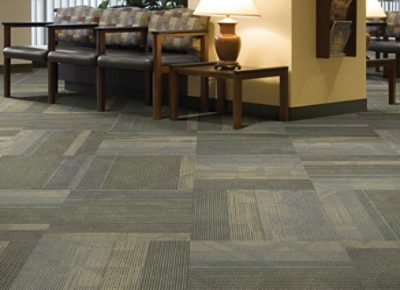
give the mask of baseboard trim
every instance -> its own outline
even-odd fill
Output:
[[[367,99],[362,99],[360,100],[356,100],[348,101],[326,104],[307,106],[292,108],[290,108],[289,112],[291,120],[298,120],[314,118],[337,115],[354,113],[367,111]]]
[[[33,65],[30,63],[26,63],[28,64],[12,64],[11,67],[11,72],[14,73],[18,73],[31,72],[33,68]],[[0,65],[0,72],[3,73],[3,65]]]
[[[367,99],[363,99],[361,100],[357,100],[317,105],[289,108],[290,121],[300,120],[337,115],[367,111]],[[279,107],[270,105],[247,103],[243,103],[243,114],[245,114],[257,117],[278,120],[279,116]],[[200,101],[198,97],[189,97],[183,98],[181,102],[183,106],[195,110],[200,108]],[[226,110],[228,113],[232,113],[232,101],[227,101],[227,106]],[[210,101],[210,110],[216,110],[216,102],[214,99]]]

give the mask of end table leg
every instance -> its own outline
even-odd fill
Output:
[[[217,111],[219,114],[223,114],[225,113],[226,91],[226,81],[223,79],[217,79]]]
[[[10,97],[11,93],[11,59],[9,58],[4,58],[3,75],[3,83],[4,97]]]
[[[54,104],[55,102],[56,88],[56,84],[57,86],[58,82],[56,70],[58,68],[56,68],[58,64],[49,62],[48,65],[48,103],[50,104]]]
[[[388,75],[389,91],[389,104],[392,105],[396,104],[396,73],[396,69],[395,67],[391,67],[388,71]]]
[[[176,69],[170,68],[169,79],[169,87],[170,85],[169,98],[170,118],[170,120],[176,121],[178,119],[179,99],[179,92],[178,86],[179,88],[178,76],[175,70]]]
[[[289,95],[288,72],[283,73],[285,74],[281,74],[280,79],[280,121],[284,122],[285,121],[289,121]]]
[[[160,120],[162,116],[162,73],[159,71],[154,71],[153,74],[153,119],[156,120]]]
[[[106,104],[105,97],[105,69],[100,67],[97,67],[96,84],[97,82],[97,108],[98,112],[104,112],[105,110],[105,102]]]
[[[201,77],[201,112],[208,112],[209,110],[209,79],[206,77]]]
[[[242,80],[234,79],[233,82],[233,127],[234,129],[238,129],[242,128]]]

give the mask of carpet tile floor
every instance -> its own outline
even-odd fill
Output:
[[[174,123],[168,120],[152,121],[150,107],[145,107],[141,100],[112,97],[108,99],[106,113],[96,113],[94,96],[62,91],[55,105],[48,105],[46,99],[47,83],[45,70],[39,68],[32,73],[13,74],[13,98],[0,98],[0,289],[166,289],[400,289],[400,105],[387,106],[387,84],[381,77],[370,74],[368,80],[368,112],[357,113],[284,123],[244,116],[245,129],[236,131],[231,129],[231,116],[201,115],[191,112],[189,118]]]

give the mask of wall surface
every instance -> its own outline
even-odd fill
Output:
[[[332,103],[353,100],[366,99],[365,42],[365,1],[358,0],[358,21],[357,58],[332,58],[328,60],[316,58],[316,0],[253,0],[262,16],[258,18],[238,18],[237,34],[242,37],[242,48],[239,60],[241,64],[249,66],[289,66],[290,72],[290,107],[296,107]],[[278,79],[273,79],[244,82],[244,101],[250,103],[256,103],[276,106],[279,102],[278,97]],[[192,80],[189,86],[189,95],[198,95],[198,81]],[[209,38],[213,38],[219,29],[217,23],[220,18],[212,17],[212,32]],[[189,7],[195,8],[199,0],[189,0]],[[215,54],[211,53],[211,60],[215,60]],[[214,51],[213,45],[210,52]]]
[[[1,0],[0,11],[0,22],[15,21],[30,21],[31,17],[31,0]],[[31,39],[30,36],[30,29],[20,28],[12,30],[12,44],[30,44]],[[0,46],[2,50],[4,44],[3,39],[3,29],[1,26],[0,41]],[[3,57],[1,52],[0,57],[0,65],[4,64],[3,63]],[[23,61],[17,60],[13,60],[13,63],[23,63]]]
[[[291,107],[296,107],[362,99],[366,99],[366,65],[365,61],[366,57],[365,34],[365,18],[360,16],[365,15],[365,1],[358,0],[358,22],[357,57],[336,57],[328,59],[319,59],[315,57],[316,37],[316,20],[315,16],[316,6],[316,0],[292,0],[293,22],[293,40],[292,63],[291,86]]]

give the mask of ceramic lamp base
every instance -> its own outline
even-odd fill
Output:
[[[218,22],[220,29],[220,33],[215,39],[215,44],[216,50],[219,60],[215,67],[221,70],[233,70],[241,67],[237,61],[239,54],[241,46],[241,40],[239,36],[235,34],[236,21],[228,17],[223,20]]]

